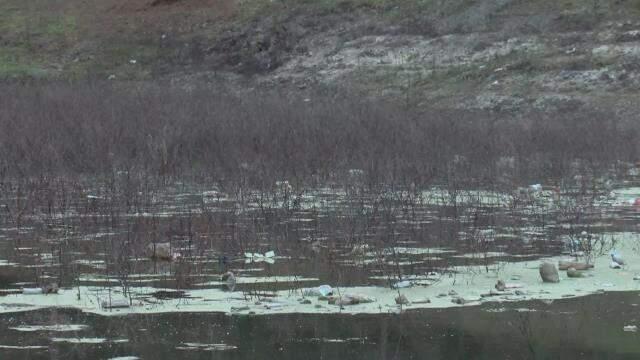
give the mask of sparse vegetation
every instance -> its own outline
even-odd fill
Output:
[[[485,303],[480,312],[493,311],[490,322],[464,325],[484,334],[510,301],[527,302],[526,316],[508,317],[496,334],[519,332],[533,359],[544,355],[537,327],[554,300],[569,297],[634,289],[637,244],[618,249],[637,240],[635,220],[640,202],[640,171],[636,91],[640,86],[637,70],[640,0],[555,1],[435,0],[106,0],[98,3],[75,0],[6,0],[0,4],[0,314],[0,326],[18,321],[13,312],[61,306],[103,315],[128,314],[133,347],[153,342],[152,351],[215,351],[222,356],[239,349],[254,356],[268,346],[279,359],[294,338],[323,342],[318,326],[301,330],[306,322],[323,323],[326,314],[365,312],[382,327],[347,338],[350,327],[329,328],[329,342],[379,346],[380,358],[398,358],[411,342],[433,342],[433,330],[418,338],[403,326],[429,327],[440,312],[418,326],[404,311]],[[142,339],[155,321],[132,314],[169,311],[198,312],[228,312],[228,319],[207,324],[208,344],[183,339],[173,328],[168,338]],[[4,345],[13,333],[0,328],[0,358],[7,350],[46,350],[54,357],[67,356],[56,343],[107,343],[95,359],[122,355],[129,339],[50,338],[51,328],[34,327],[43,334],[44,346]],[[257,315],[273,316],[278,312],[316,314],[301,321],[279,314],[273,325],[256,322]],[[571,328],[555,324],[559,340],[574,339]],[[477,347],[464,332],[464,346],[476,355]],[[563,311],[564,304],[554,305],[553,317],[577,312]],[[59,331],[87,331],[84,326],[71,325]],[[349,317],[355,325],[367,321],[366,317]],[[442,327],[436,337],[453,338]],[[263,328],[251,339],[253,323]],[[233,332],[235,344],[221,343]],[[192,329],[190,321],[176,327]],[[457,349],[446,358],[461,357]],[[544,272],[535,267],[544,259]],[[123,328],[107,330],[121,335]]]

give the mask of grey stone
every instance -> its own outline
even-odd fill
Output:
[[[544,283],[545,282],[554,283],[558,283],[559,281],[559,275],[557,270],[554,264],[546,262],[545,262],[540,265],[539,270],[540,275]]]

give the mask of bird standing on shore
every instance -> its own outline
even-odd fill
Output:
[[[621,267],[625,265],[624,259],[622,257],[618,252],[614,250],[610,253],[612,261],[612,264],[610,265],[614,265],[614,263],[618,265]]]

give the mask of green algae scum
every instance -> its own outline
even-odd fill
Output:
[[[277,182],[269,192],[257,190],[229,193],[218,187],[176,184],[138,191],[138,203],[119,209],[119,194],[100,187],[78,187],[58,194],[59,198],[35,197],[17,226],[14,218],[1,231],[0,288],[0,355],[10,359],[83,358],[117,359],[284,358],[447,358],[633,358],[639,355],[636,312],[640,299],[640,255],[635,198],[640,196],[632,172],[620,186],[601,186],[587,192],[538,186],[507,191],[427,189],[421,190],[383,188],[376,192],[355,188],[321,187],[295,192],[287,181]],[[538,267],[545,261],[559,271],[559,283],[543,283]],[[5,200],[12,205],[25,200],[24,192],[16,188]],[[574,264],[577,275],[569,277],[564,264]],[[612,264],[612,252],[621,264]]]

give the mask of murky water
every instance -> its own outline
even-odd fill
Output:
[[[638,286],[631,281],[637,268],[631,266],[600,280],[596,273],[581,283],[563,282],[562,292],[541,288],[523,273],[537,275],[538,260],[576,250],[567,248],[585,230],[597,238],[623,234],[634,252],[640,213],[631,203],[640,194],[633,179],[614,191],[600,190],[581,195],[550,188],[541,191],[485,190],[448,191],[441,189],[418,191],[391,189],[368,191],[356,186],[330,187],[294,192],[285,184],[278,184],[272,192],[224,191],[215,188],[180,185],[113,191],[63,183],[6,188],[1,199],[5,209],[0,231],[0,359],[70,359],[131,357],[163,359],[259,358],[368,359],[440,358],[444,359],[547,358],[637,358],[640,348],[637,333],[623,331],[624,326],[637,324]],[[301,289],[322,284],[375,293],[400,280],[410,280],[415,303],[423,288],[437,309],[397,308],[393,302],[394,292],[380,293],[374,305],[349,310],[316,301],[303,302]],[[431,288],[443,283],[463,294],[464,286],[485,292],[500,276],[530,283],[523,297],[503,296],[504,302],[473,301],[470,306],[450,308],[452,293],[441,295]],[[22,296],[22,289],[54,283],[60,284],[62,294]],[[151,260],[149,256],[149,244],[169,243],[172,261]],[[130,309],[107,311],[101,304],[112,297],[127,299]],[[219,275],[231,269],[238,277],[232,290]],[[504,267],[513,263],[522,264],[515,270]],[[550,301],[553,297],[586,296]],[[603,287],[626,292],[603,292]]]
[[[461,309],[428,310],[412,311],[397,315],[319,315],[229,316],[222,314],[174,314],[104,317],[82,313],[78,311],[57,309],[0,315],[0,356],[7,359],[105,359],[116,357],[134,356],[145,359],[394,359],[635,359],[640,356],[639,333],[622,331],[624,326],[639,319],[640,296],[636,291],[592,296],[570,300],[559,300],[550,305],[539,302],[492,304]],[[26,332],[13,329],[23,325],[62,324],[87,324],[88,328],[78,331],[40,331]],[[57,338],[84,339],[84,343],[70,343],[51,340]],[[25,348],[10,350],[7,345]],[[92,343],[97,339],[104,342]]]

